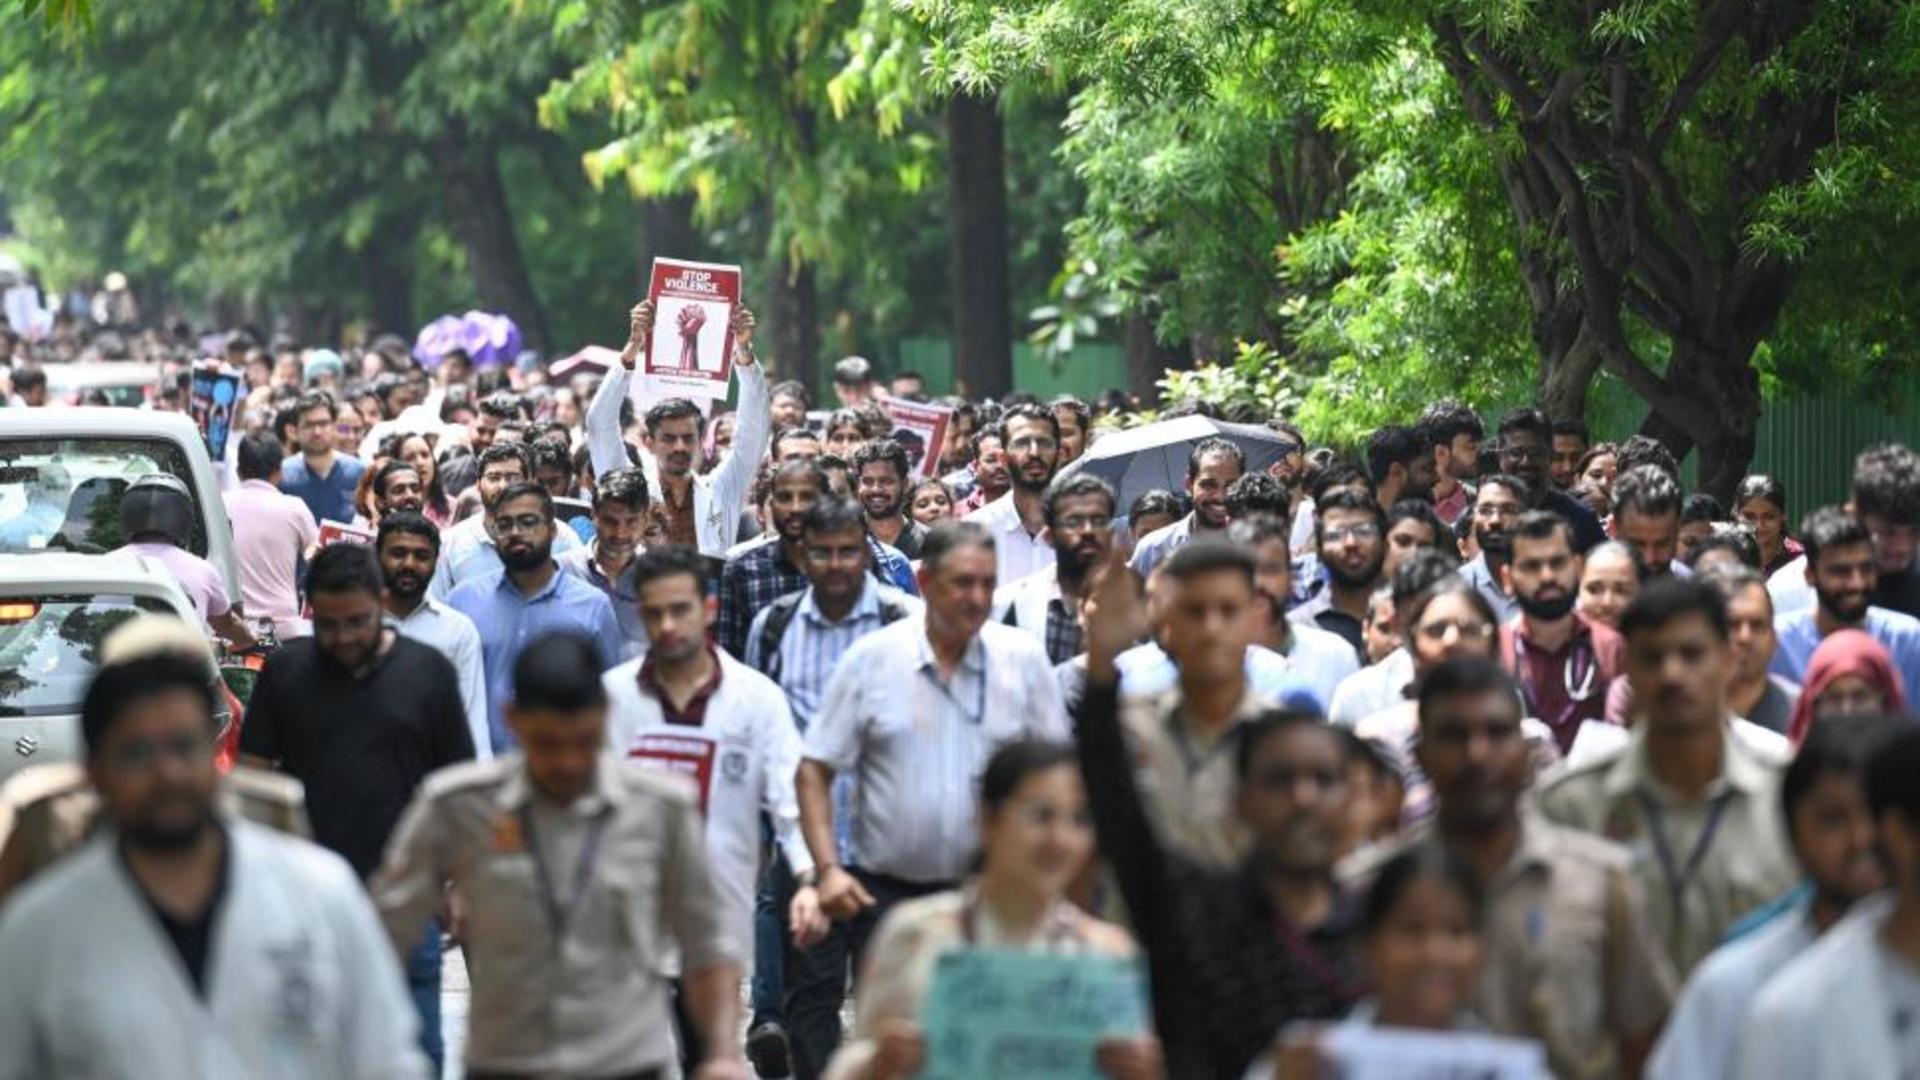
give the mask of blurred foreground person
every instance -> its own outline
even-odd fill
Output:
[[[466,1060],[468,1076],[664,1076],[674,1067],[673,978],[681,974],[687,1008],[709,1054],[696,1080],[746,1077],[737,1039],[740,967],[708,865],[698,797],[691,786],[615,756],[606,742],[607,704],[596,647],[583,638],[557,633],[531,643],[515,660],[508,716],[518,748],[493,760],[443,769],[427,779],[400,822],[372,890],[395,949],[406,952],[444,901],[443,886],[450,881],[466,908],[465,944],[473,992]]]
[[[857,998],[854,1036],[835,1056],[826,1076],[832,1080],[898,1080],[917,1075],[925,1065],[926,1048],[918,1020],[938,957],[950,950],[972,948],[1131,956],[1134,946],[1123,930],[1085,915],[1066,898],[1067,890],[1094,850],[1085,792],[1070,746],[1040,741],[1019,741],[1003,745],[988,762],[981,779],[979,831],[983,856],[979,876],[959,889],[900,903],[883,921],[871,947]],[[1143,1079],[1162,1075],[1157,1042],[1144,1031],[1139,1037],[1112,1039],[1101,1046],[1096,1061],[1105,1076]]]
[[[203,665],[169,653],[102,669],[89,689],[80,717],[89,773],[110,823],[82,850],[18,893],[0,919],[0,1076],[9,1080],[61,1076],[122,1077],[146,1080],[276,1077],[425,1077],[427,1065],[417,1046],[418,1023],[397,964],[354,872],[342,858],[319,848],[217,811],[213,701]]]

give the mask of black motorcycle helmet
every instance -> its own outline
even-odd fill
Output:
[[[182,549],[189,546],[193,529],[194,509],[190,490],[182,480],[170,474],[156,473],[140,476],[128,486],[120,501],[120,515],[123,535],[130,541],[149,534],[161,535]]]

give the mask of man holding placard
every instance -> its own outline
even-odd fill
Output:
[[[647,403],[643,444],[651,458],[647,465],[667,521],[669,541],[696,547],[704,554],[721,559],[735,541],[735,529],[770,434],[769,384],[753,350],[754,315],[738,302],[739,268],[680,263],[656,259],[652,292],[630,312],[630,333],[619,364],[609,370],[586,413],[587,439],[596,476],[629,465],[620,424],[621,403],[628,398],[635,367],[644,359],[639,403]],[[733,446],[725,459],[704,476],[700,472],[706,411],[695,397],[710,402],[725,399],[732,371],[739,372],[740,392]],[[663,295],[673,307],[674,326],[655,332]],[[696,300],[679,296],[675,286],[710,286],[717,291]],[[678,314],[696,303],[705,319],[686,321],[684,338]],[[667,270],[685,270],[676,277]]]

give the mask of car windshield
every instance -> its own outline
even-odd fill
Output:
[[[146,473],[165,472],[181,478],[195,494],[196,510],[188,549],[203,558],[207,553],[204,513],[185,452],[173,442],[154,438],[71,437],[0,440],[0,553],[35,553],[52,549],[94,554],[112,551],[124,543],[119,518],[120,499],[130,482]]]
[[[163,600],[120,594],[104,594],[89,596],[0,597],[0,718],[77,713],[98,662],[101,642],[111,630],[144,611],[178,614]]]

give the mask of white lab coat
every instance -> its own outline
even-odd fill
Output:
[[[424,1078],[429,1068],[417,1046],[418,1018],[393,949],[360,883],[343,859],[314,845],[237,819],[226,819],[230,857],[227,890],[216,916],[207,961],[208,999],[198,996],[174,947],[136,886],[108,830],[18,894],[0,916],[0,1080],[72,1077],[159,1080],[343,1080],[350,1078]]]
[[[1896,1080],[1903,1072],[1890,1031],[1889,1012],[1883,989],[1885,957],[1877,935],[1893,907],[1894,895],[1888,891],[1857,904],[1849,914],[1757,991],[1740,1032],[1737,1074],[1743,1080]]]
[[[770,436],[770,403],[767,377],[760,363],[734,367],[740,386],[733,445],[725,457],[707,474],[693,476],[693,508],[699,551],[704,554],[722,559],[733,544],[740,517]],[[614,469],[630,467],[619,424],[620,404],[627,398],[632,373],[617,363],[608,372],[586,411],[587,440],[595,476]],[[656,503],[662,498],[657,469],[645,461],[650,492]]]

